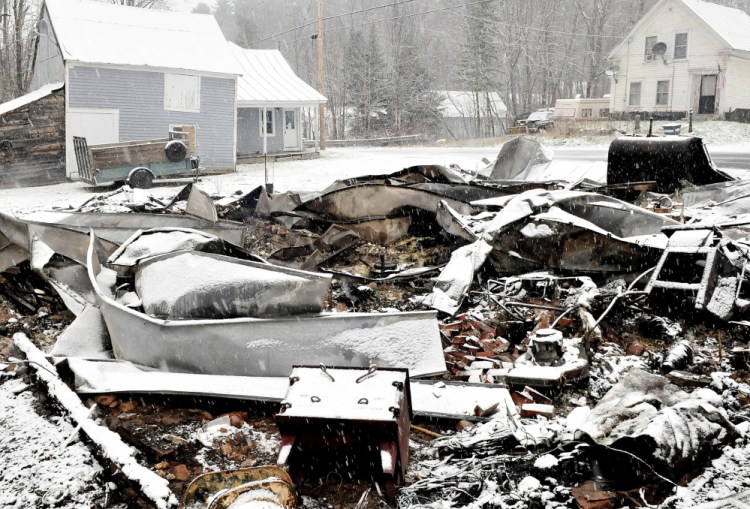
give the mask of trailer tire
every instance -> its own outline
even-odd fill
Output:
[[[165,154],[167,158],[170,162],[178,162],[182,161],[186,158],[187,154],[187,147],[183,141],[177,140],[172,140],[166,144],[165,149]]]
[[[131,188],[148,189],[152,187],[154,176],[150,170],[146,168],[140,167],[142,168],[136,168],[131,171],[128,177],[127,183],[129,184]]]

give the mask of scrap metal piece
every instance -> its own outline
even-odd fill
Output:
[[[101,239],[107,240],[119,245],[125,241],[139,230],[147,230],[157,228],[184,228],[198,230],[219,237],[236,246],[243,246],[245,233],[247,229],[244,224],[225,220],[214,222],[188,215],[166,214],[132,213],[93,213],[44,211],[23,216],[23,220],[31,225],[50,226],[72,230],[88,234],[92,227]]]
[[[227,507],[228,500],[219,492],[232,490],[232,497],[234,501],[243,491],[252,490],[267,489],[276,496],[272,502],[278,506],[286,508],[296,507],[296,498],[292,489],[292,481],[287,472],[275,466],[256,467],[204,473],[191,481],[184,494],[182,504],[185,508],[199,507],[203,508],[212,507]],[[237,488],[245,488],[245,490],[233,491]]]
[[[90,359],[112,359],[111,347],[107,330],[101,314],[95,306],[88,305],[84,307],[82,313],[59,335],[55,344],[48,354],[53,357],[72,357]]]
[[[552,159],[552,152],[537,141],[525,136],[519,136],[503,144],[497,158],[492,166],[479,173],[492,181],[528,180],[532,171],[538,171],[548,165]]]
[[[331,280],[331,275],[309,272],[207,253],[195,252],[178,252],[154,256],[140,262],[135,273],[135,288],[145,312],[152,316],[173,320],[180,319],[255,317],[275,317],[320,312],[324,306]]]
[[[258,318],[161,320],[124,306],[112,298],[117,273],[103,264],[107,256],[99,251],[99,239],[92,233],[87,265],[89,277],[96,292],[99,305],[109,332],[116,358],[127,360],[147,366],[167,368],[175,371],[254,376],[286,376],[293,365],[313,359],[329,365],[364,366],[376,363],[381,366],[406,367],[416,376],[442,373],[446,370],[435,312],[387,313],[339,313],[267,319]]]
[[[607,273],[630,272],[655,265],[668,239],[660,232],[664,226],[677,225],[675,221],[615,199],[592,193],[565,191],[532,190],[518,195],[471,203],[491,209],[501,208],[499,212],[480,214],[472,218],[464,218],[463,227],[454,221],[453,226],[467,230],[466,235],[476,237],[475,241],[454,251],[451,259],[438,278],[432,293],[424,300],[425,304],[450,314],[455,313],[474,279],[474,275],[488,258],[499,273],[516,274],[543,269],[574,271],[590,271]],[[592,256],[592,245],[595,250],[596,256]]]
[[[217,211],[213,201],[207,194],[196,186],[192,186],[189,196],[187,200],[186,213],[212,223],[218,223],[218,218]]]
[[[250,508],[255,507],[267,509],[271,508],[288,509],[293,509],[297,507],[294,491],[290,484],[279,480],[268,479],[252,482],[239,486],[222,490],[211,499],[207,509],[230,509],[240,507]]]
[[[288,388],[288,377],[255,377],[166,372],[140,366],[124,361],[101,361],[67,358],[69,369],[74,373],[76,391],[82,394],[123,393],[141,394],[145,393],[175,395],[215,397],[277,403],[282,401]],[[509,391],[505,387],[495,384],[475,384],[460,382],[437,382],[430,380],[411,379],[412,408],[414,415],[447,419],[484,420],[474,415],[475,407],[489,408],[496,405],[504,412],[518,414],[511,400]]]
[[[672,193],[683,186],[682,182],[686,181],[695,185],[704,185],[731,181],[735,179],[717,168],[712,161],[700,137],[646,137],[624,136],[611,141],[608,154],[607,185],[639,183],[651,181],[655,183],[654,191],[660,193]]]
[[[514,366],[506,376],[506,381],[509,387],[519,389],[526,386],[534,388],[561,389],[566,385],[571,385],[589,377],[589,364],[586,350],[580,338],[563,339],[561,333],[547,329],[539,329],[532,338],[529,350],[516,360]]]
[[[288,466],[296,475],[325,464],[325,472],[330,471],[331,464],[336,465],[336,455],[347,458],[346,465],[369,465],[369,470],[385,480],[387,493],[391,498],[395,495],[394,486],[403,480],[408,467],[409,455],[408,440],[412,416],[409,374],[405,369],[383,368],[366,370],[353,368],[321,368],[309,366],[295,366],[291,372],[289,388],[275,420],[282,435],[282,444],[277,463],[281,467]]]

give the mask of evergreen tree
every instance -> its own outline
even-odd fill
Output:
[[[421,61],[413,29],[399,27],[398,41],[395,45],[392,61],[390,85],[388,89],[388,108],[392,131],[395,135],[418,134],[432,134],[438,131],[440,121],[440,113],[438,109],[442,98],[435,92],[430,90],[430,76]]]
[[[345,58],[346,64],[346,84],[347,104],[353,111],[353,119],[351,125],[351,130],[354,135],[368,137],[381,132],[387,124],[387,88],[385,67],[381,50],[375,32],[371,30],[366,41],[361,31],[352,32]]]

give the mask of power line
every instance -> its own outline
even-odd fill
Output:
[[[424,15],[437,12],[446,11],[452,9],[464,7],[496,1],[494,0],[478,0],[478,1],[431,10],[414,13],[388,18],[381,19],[339,27],[325,29],[324,33],[353,28],[379,23],[386,22]],[[308,37],[303,37],[292,40],[292,42],[307,38]]]
[[[400,1],[395,1],[392,3],[362,9],[355,11],[348,12],[321,18],[325,21],[340,17],[363,13],[388,7],[392,7],[416,1],[414,0],[402,0]],[[315,24],[318,20],[315,20],[285,31],[277,33],[262,39],[257,40],[251,43],[251,46],[274,38]]]

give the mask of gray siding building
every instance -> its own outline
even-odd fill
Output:
[[[39,22],[32,85],[37,87],[56,81],[64,81],[66,94],[66,175],[75,179],[77,170],[72,143],[73,136],[85,136],[90,145],[167,137],[169,130],[189,125],[196,128],[196,155],[201,156],[201,166],[210,171],[234,171],[236,159],[237,110],[236,106],[237,78],[242,72],[213,16],[151,10],[79,0],[45,0]]]
[[[237,101],[238,112],[237,133],[237,152],[239,156],[255,156],[267,154],[278,155],[303,152],[303,140],[302,109],[315,107],[326,102],[326,98],[319,93],[296,75],[279,51],[275,50],[261,50],[243,49],[231,43],[234,55],[242,70],[242,75],[238,80]]]

